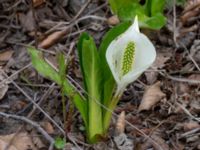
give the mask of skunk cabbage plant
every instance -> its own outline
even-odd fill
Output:
[[[138,21],[136,16],[133,24],[127,23],[123,23],[115,27],[108,32],[104,38],[98,50],[92,37],[85,33],[80,38],[78,44],[78,50],[80,66],[82,73],[84,89],[86,93],[83,98],[80,94],[68,80],[63,78],[63,76],[58,73],[64,71],[57,71],[52,67],[41,57],[41,53],[36,49],[29,47],[28,49],[31,56],[33,66],[35,67],[40,74],[56,82],[63,90],[65,95],[69,97],[79,111],[83,119],[86,129],[88,142],[94,143],[100,140],[102,136],[105,136],[109,126],[112,115],[112,113],[116,106],[127,85],[134,81],[152,64],[155,59],[156,55],[155,49],[153,45],[147,37],[139,31]],[[59,70],[65,70],[63,66],[64,60],[60,61],[58,59],[59,65]]]
[[[110,103],[109,109],[113,110],[116,106],[116,105],[128,84],[129,84],[136,80],[147,68],[151,66],[154,61],[156,57],[156,52],[154,47],[150,40],[143,34],[139,31],[138,21],[137,16],[136,16],[133,24],[123,33],[114,39],[109,45],[106,52],[106,59],[113,76],[115,80],[117,85],[115,93]],[[105,125],[107,126],[109,125],[110,117],[111,117],[109,113],[105,116]]]

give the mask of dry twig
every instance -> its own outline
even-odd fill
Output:
[[[50,145],[49,150],[53,150],[52,147],[53,149],[52,145],[54,144],[54,140],[41,126],[35,122],[23,116],[19,116],[12,114],[7,114],[3,112],[0,112],[0,116],[7,117],[5,118],[10,118],[22,121],[28,124],[29,124],[35,128],[49,141]]]

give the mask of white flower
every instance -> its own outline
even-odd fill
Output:
[[[118,94],[122,93],[128,84],[136,80],[154,61],[156,57],[156,52],[154,47],[150,40],[144,35],[145,34],[140,33],[139,29],[137,16],[136,16],[133,24],[123,33],[111,42],[107,49],[106,53],[106,57],[107,61],[115,80],[117,84],[117,92]]]

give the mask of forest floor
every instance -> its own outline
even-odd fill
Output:
[[[184,5],[180,5],[171,3],[166,7],[165,14],[167,18],[167,25],[160,30],[156,31],[144,29],[140,30],[150,38],[156,47],[157,57],[153,65],[136,81],[130,85],[128,87],[115,110],[107,139],[93,145],[87,143],[82,120],[78,111],[74,110],[73,115],[68,116],[67,125],[67,129],[64,129],[62,113],[62,106],[60,89],[55,83],[40,76],[33,68],[25,45],[32,45],[40,48],[48,62],[56,66],[56,53],[60,51],[64,53],[69,60],[68,73],[79,85],[82,85],[82,79],[77,56],[77,41],[81,33],[86,32],[93,36],[98,47],[103,36],[114,25],[118,24],[118,20],[112,16],[108,3],[104,0],[33,0],[33,4],[27,0],[1,0],[0,7],[0,150],[8,149],[11,150],[39,150],[54,149],[52,143],[56,137],[66,137],[65,150],[78,150],[82,149],[87,150],[91,149],[98,150],[127,150],[131,149],[140,150],[159,150],[161,149],[166,150],[170,149],[175,150],[187,150],[200,149],[200,27],[200,0],[191,0]],[[115,134],[115,125],[117,121],[116,115],[121,116],[122,112],[125,112],[124,132],[119,135]],[[67,99],[67,114],[70,115],[68,111],[69,102]]]

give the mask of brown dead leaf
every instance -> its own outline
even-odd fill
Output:
[[[155,83],[156,79],[157,81],[158,72],[154,71],[148,71],[150,72],[146,72],[144,73],[146,77],[146,79],[148,83],[148,84],[152,85],[151,84]]]
[[[61,39],[62,39],[64,35],[66,35],[69,30],[69,28],[67,28],[61,31],[58,31],[54,32],[51,34],[40,43],[38,47],[43,48],[48,48],[55,44],[57,42]]]
[[[51,123],[47,121],[45,121],[41,123],[42,126],[48,134],[53,134],[54,133],[54,129]]]
[[[185,132],[192,130],[193,129],[200,128],[200,124],[196,122],[192,121],[190,122],[184,123],[183,125],[184,131],[187,131]]]
[[[21,26],[22,26],[24,31],[29,31],[30,32],[35,30],[36,22],[33,16],[33,14],[32,10],[29,10],[27,14],[19,13],[18,12],[18,16]]]
[[[149,110],[149,109],[163,98],[166,96],[160,89],[160,82],[156,82],[156,83],[149,87],[148,87],[144,93],[144,94],[143,98],[139,107],[139,111],[145,110]]]
[[[8,145],[8,143],[0,139],[0,150],[6,150]],[[13,146],[12,145],[8,147],[10,148],[7,150],[19,150],[17,149]]]
[[[200,0],[188,0],[185,8],[184,9],[184,13],[188,11],[193,10],[195,8],[200,7]]]
[[[178,95],[185,95],[183,94],[189,93],[190,89],[188,84],[186,83],[184,83],[180,82],[176,84],[175,88]]]
[[[45,0],[32,0],[33,4],[33,7],[37,7],[41,5],[45,2],[47,1]]]
[[[186,7],[184,9],[182,17],[181,15],[181,20],[184,25],[189,19],[190,21],[190,18],[194,17],[199,15],[200,9],[200,0],[188,0],[186,4]]]
[[[164,140],[165,139],[163,139],[157,135],[154,134],[150,137],[152,137],[152,139],[158,144],[152,143],[154,148],[156,149],[154,150],[161,150],[159,149],[165,150],[169,150],[169,147]]]
[[[15,136],[15,133],[13,134],[8,135],[0,136],[0,150],[4,150],[4,146],[5,148],[7,145],[11,145],[10,146],[9,150],[26,150],[30,149],[33,150],[37,150],[37,149],[34,145],[32,141],[32,140],[28,134],[29,133],[23,132],[25,133],[20,133]]]
[[[164,64],[171,58],[171,54],[168,53],[170,52],[158,52],[156,58],[156,59],[153,64],[152,66],[154,67],[152,68],[161,69],[166,65]]]
[[[141,150],[145,150],[153,147],[154,150],[169,150],[169,148],[168,143],[167,145],[165,141],[161,136],[162,133],[156,132],[152,134],[151,137],[154,142],[150,141],[152,140],[147,140],[146,142],[141,145]]]
[[[116,124],[116,133],[119,134],[120,134],[124,133],[125,127],[125,113],[126,112],[122,111],[119,116]]]
[[[10,49],[5,49],[7,50],[2,50],[4,51],[0,52],[0,66],[2,66],[6,64],[7,64],[7,63],[11,58],[13,54],[14,51]]]
[[[14,51],[9,49],[7,50],[6,50],[0,53],[0,62],[5,62],[9,60],[12,56]]]

